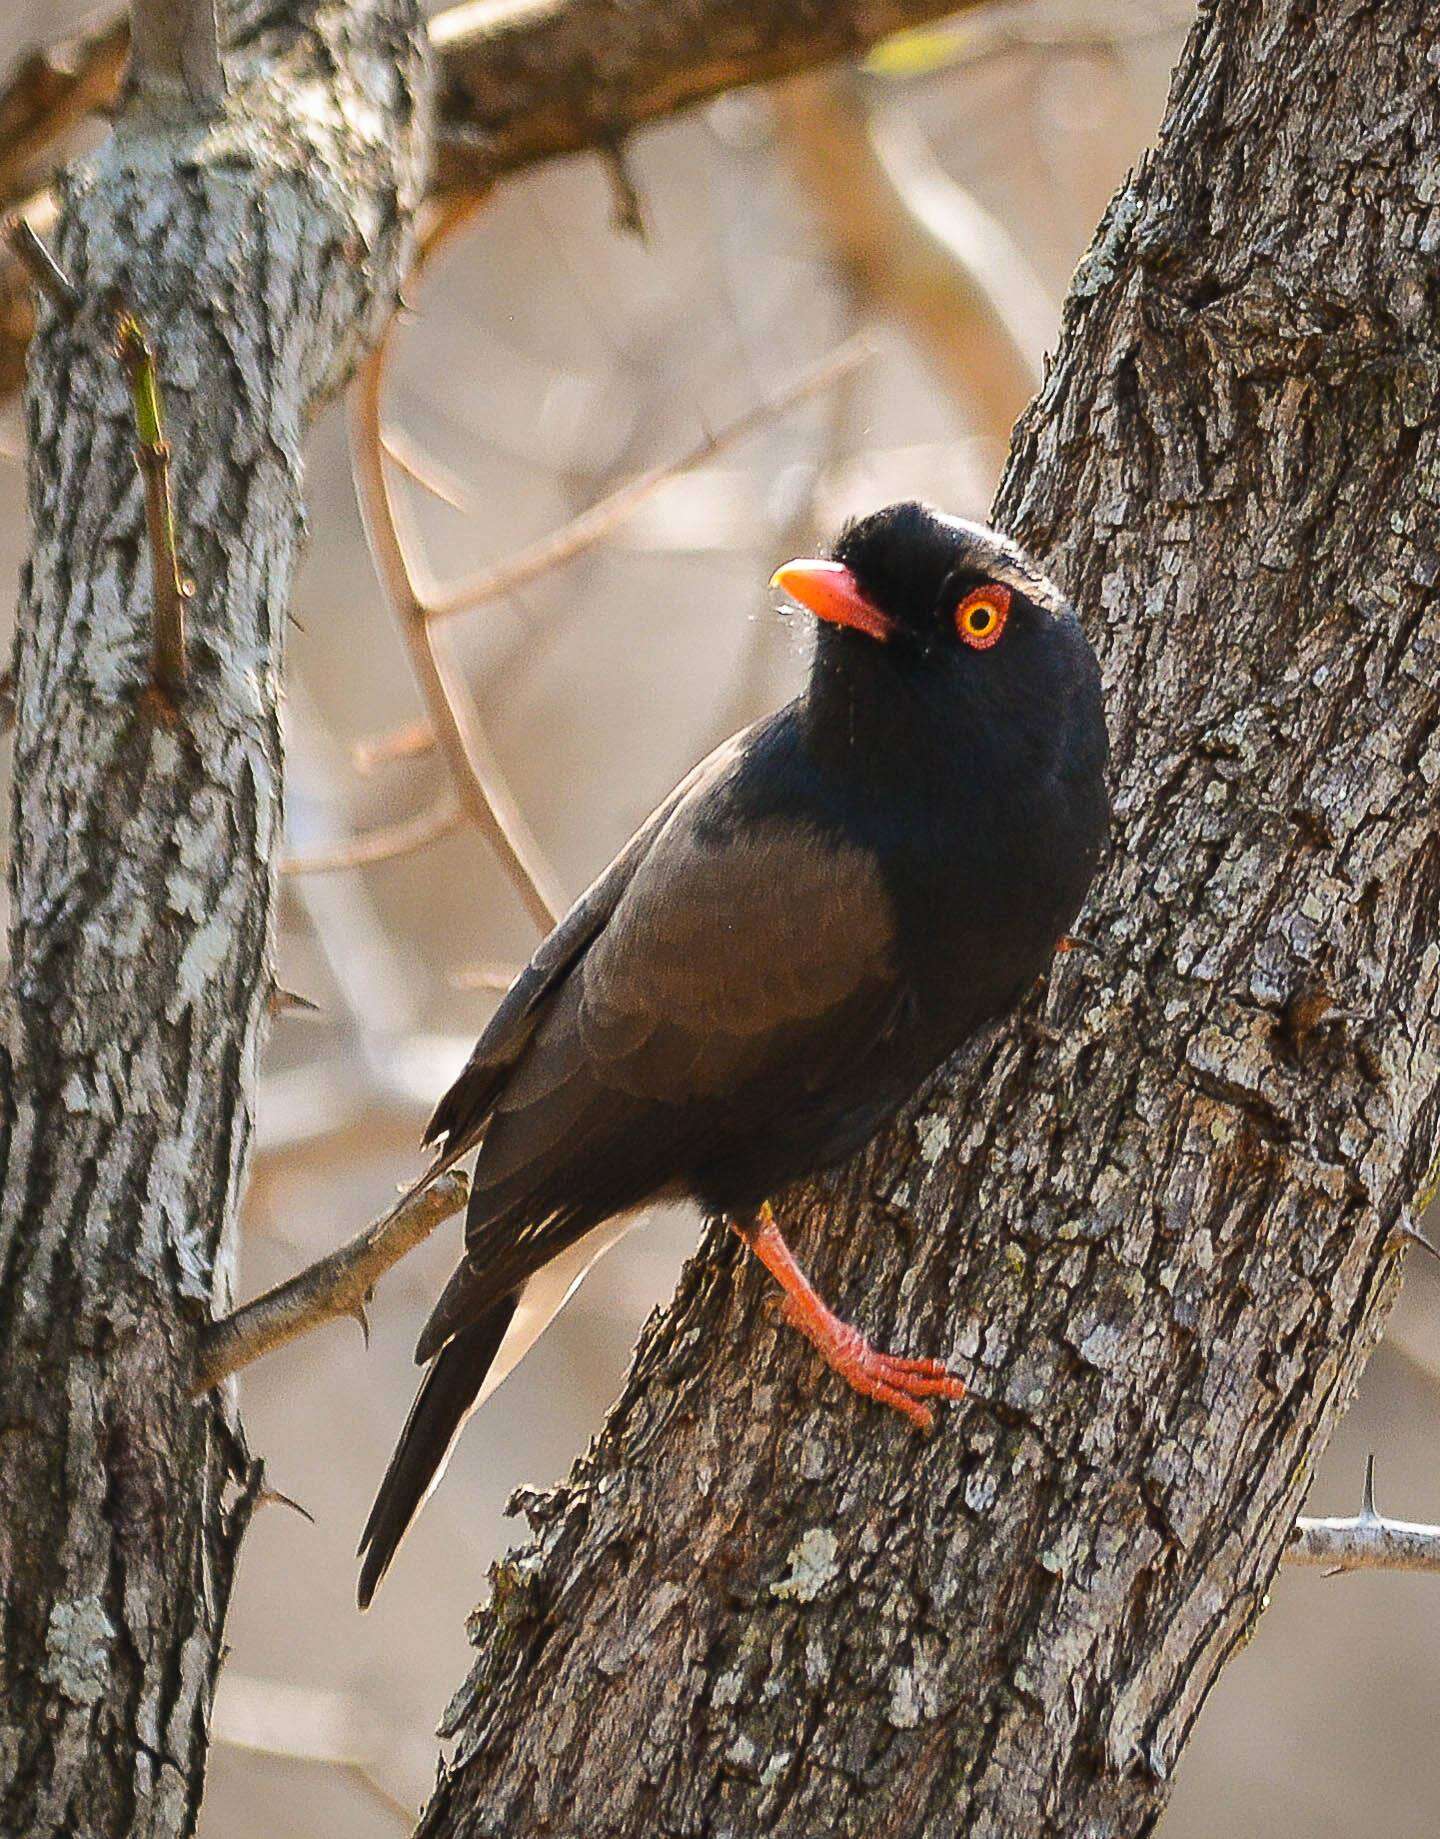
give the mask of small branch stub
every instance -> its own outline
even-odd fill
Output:
[[[466,1203],[469,1183],[460,1172],[439,1170],[377,1221],[334,1252],[210,1326],[201,1337],[191,1389],[193,1397],[205,1393],[233,1373],[325,1321],[344,1316],[359,1320],[365,1329],[364,1304],[378,1279]]]
[[[116,351],[130,378],[137,433],[136,461],[143,481],[153,582],[152,635],[152,682],[169,701],[176,701],[188,678],[185,602],[194,594],[194,584],[184,576],[178,560],[169,471],[170,449],[164,437],[163,410],[153,351],[141,323],[132,313],[122,313],[117,321]]]
[[[133,0],[131,27],[131,75],[137,89],[151,102],[190,111],[216,108],[226,95],[227,83],[221,52],[216,0]]]

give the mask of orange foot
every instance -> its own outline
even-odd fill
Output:
[[[785,1293],[783,1312],[786,1320],[808,1338],[830,1367],[855,1390],[899,1411],[921,1431],[933,1428],[933,1413],[922,1400],[939,1397],[960,1400],[967,1394],[964,1382],[937,1360],[905,1358],[874,1348],[858,1330],[835,1315],[821,1300],[786,1244],[767,1202],[753,1223],[734,1223],[735,1230],[781,1285]]]

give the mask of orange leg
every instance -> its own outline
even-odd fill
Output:
[[[819,1297],[789,1249],[767,1201],[752,1221],[730,1221],[733,1229],[779,1283],[784,1293],[783,1312],[786,1320],[808,1338],[831,1368],[856,1390],[901,1412],[919,1429],[928,1431],[933,1425],[933,1413],[922,1401],[933,1396],[959,1400],[967,1394],[965,1384],[937,1360],[901,1358],[874,1348],[857,1329],[834,1315]]]

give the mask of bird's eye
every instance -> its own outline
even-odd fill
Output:
[[[955,622],[959,637],[972,648],[983,650],[995,645],[1001,637],[1010,610],[1011,591],[1001,584],[991,584],[972,591],[961,600],[955,611]]]

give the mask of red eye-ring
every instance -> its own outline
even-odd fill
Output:
[[[1011,590],[1000,584],[990,584],[971,591],[956,607],[955,620],[958,635],[967,645],[980,650],[988,649],[998,642],[1004,630],[1011,603]]]

